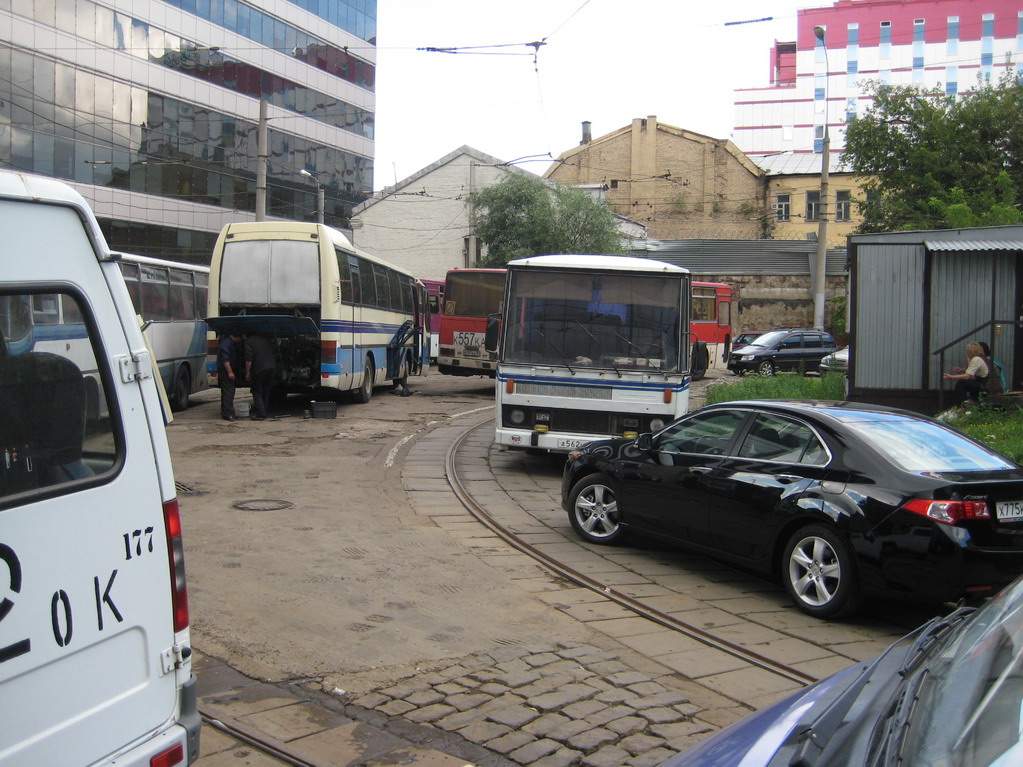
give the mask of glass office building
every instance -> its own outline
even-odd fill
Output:
[[[250,4],[239,0],[134,0],[109,5],[103,0],[0,0],[0,167],[57,177],[73,184],[94,206],[112,248],[182,261],[208,262],[214,239],[225,222],[255,219],[260,101],[267,102],[266,220],[317,220],[317,189],[324,189],[324,221],[344,229],[353,206],[373,192],[373,163],[376,0],[280,0]]]

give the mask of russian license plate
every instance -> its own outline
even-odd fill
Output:
[[[573,449],[581,447],[588,443],[591,440],[575,438],[558,438],[557,443],[557,448]]]
[[[471,357],[478,358],[482,356],[479,347],[466,346],[463,351],[465,357]]]
[[[1023,519],[1023,501],[1001,501],[996,503],[996,508],[997,518],[1001,520],[1008,520]]]

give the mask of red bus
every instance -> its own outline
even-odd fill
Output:
[[[439,350],[437,360],[439,373],[451,375],[483,375],[495,378],[497,366],[497,355],[484,350],[484,339],[488,315],[501,312],[504,294],[507,270],[502,268],[466,268],[449,270],[446,276],[440,323]]]
[[[732,286],[726,283],[702,282],[693,280],[692,285],[690,330],[693,338],[691,367],[692,379],[698,380],[702,379],[708,369],[725,369],[732,339],[731,312],[733,297]]]
[[[445,284],[443,280],[420,279],[427,289],[429,306],[428,313],[429,321],[430,343],[429,356],[432,361],[438,357],[440,316]]]

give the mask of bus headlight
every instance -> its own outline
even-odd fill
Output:
[[[509,419],[513,425],[523,425],[526,419],[526,413],[522,410],[517,408],[511,410],[509,413]]]
[[[664,427],[665,423],[664,418],[656,417],[650,420],[650,431],[658,431]]]

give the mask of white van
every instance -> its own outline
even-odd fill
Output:
[[[174,480],[154,372],[121,273],[85,200],[67,185],[44,178],[0,170],[0,767],[35,767],[84,765],[176,767],[198,759],[200,726],[191,661],[182,541]]]

